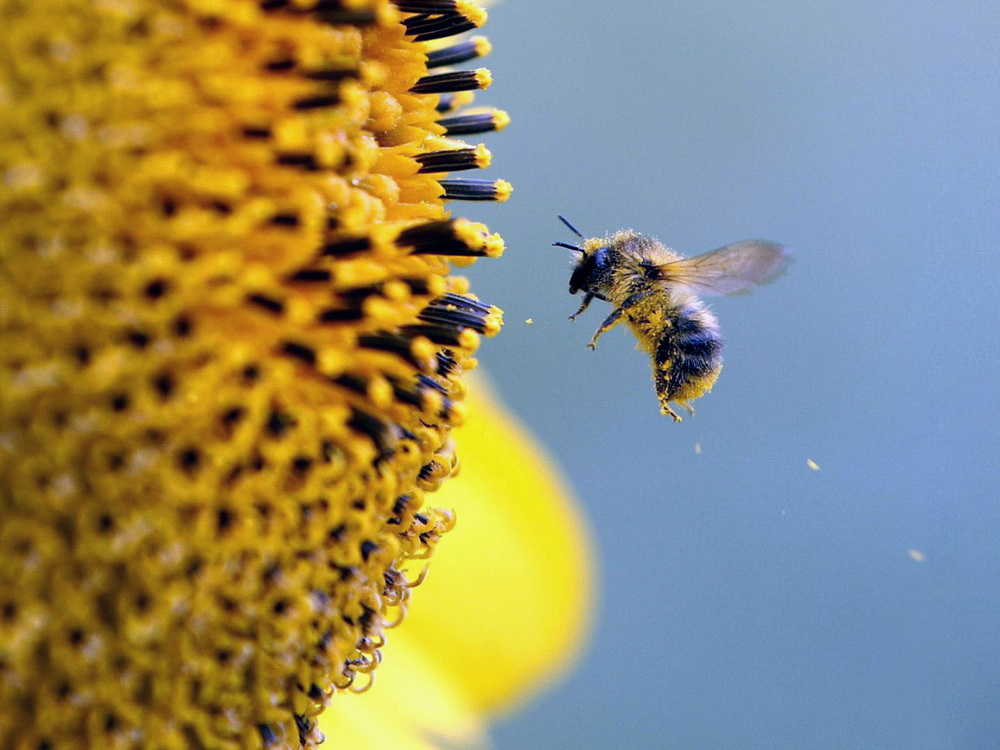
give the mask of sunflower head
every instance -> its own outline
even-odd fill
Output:
[[[427,558],[454,518],[423,501],[457,466],[448,433],[463,420],[464,378],[481,338],[499,330],[500,311],[468,294],[467,281],[449,275],[451,266],[501,254],[503,242],[480,224],[449,216],[445,200],[503,200],[511,191],[506,182],[453,178],[448,173],[488,166],[486,147],[453,140],[504,126],[502,111],[454,111],[491,80],[486,70],[440,71],[485,54],[490,45],[478,38],[453,44],[439,41],[482,24],[486,14],[465,0],[177,0],[1,0],[0,10],[0,556],[0,746],[242,747],[312,744],[319,740],[315,717],[338,689],[361,689],[378,663],[385,628],[400,619],[416,577],[412,561]]]

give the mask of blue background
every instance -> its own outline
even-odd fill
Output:
[[[996,0],[665,2],[584,3],[577,0],[510,0],[491,9],[493,87],[480,100],[509,110],[514,124],[487,142],[495,154],[491,174],[512,180],[516,193],[507,205],[463,210],[504,234],[508,248],[502,262],[481,262],[468,273],[481,297],[506,309],[506,331],[481,349],[481,361],[505,400],[553,453],[577,490],[595,531],[600,571],[599,607],[590,648],[568,681],[494,727],[498,748],[882,748],[975,750],[1000,747],[1000,424],[998,319],[1000,210],[1000,7]],[[677,426],[658,413],[649,363],[624,328],[607,333],[594,353],[585,346],[609,309],[598,301],[574,324],[567,320],[580,301],[567,293],[571,254],[549,244],[574,239],[554,218],[563,212],[589,235],[632,226],[689,255],[752,236],[795,245],[799,261],[784,278],[750,296],[712,302],[727,339],[726,365],[714,392],[697,403],[698,415]]]

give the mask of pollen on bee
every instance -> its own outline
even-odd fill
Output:
[[[814,471],[819,471],[820,467],[813,459],[809,458],[806,463],[809,468]]]

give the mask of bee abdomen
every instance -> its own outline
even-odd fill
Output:
[[[684,392],[687,386],[700,379],[710,376],[720,368],[722,363],[721,348],[721,342],[717,339],[704,344],[705,353],[686,353],[683,347],[679,346],[674,350],[674,356],[670,361],[669,368],[668,389],[672,395]]]
[[[683,401],[697,398],[710,389],[722,366],[722,338],[715,327],[693,317],[681,316],[674,330],[661,340],[655,354],[656,386],[662,405],[673,400]]]
[[[714,369],[721,363],[722,341],[718,333],[713,331],[703,329],[681,334],[674,342],[678,352],[685,362],[690,362],[692,366],[699,365],[704,365],[710,370]]]

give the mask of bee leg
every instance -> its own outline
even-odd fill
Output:
[[[596,346],[597,341],[601,334],[613,327],[618,323],[622,314],[650,295],[653,291],[645,290],[636,293],[627,298],[602,324],[595,334],[588,346],[593,350]]]
[[[670,407],[669,403],[673,398],[676,388],[675,382],[679,352],[669,339],[665,338],[658,347],[654,356],[654,382],[660,405],[661,414],[669,416],[676,422],[681,422],[682,418]]]
[[[585,296],[581,305],[577,312],[570,316],[569,320],[574,321],[581,314],[586,310],[589,305],[596,295],[592,293],[588,292]]]
[[[655,384],[660,405],[661,414],[669,416],[676,422],[681,422],[682,418],[670,406],[671,396],[670,389],[671,361],[669,359],[664,363],[657,361],[655,367]],[[687,408],[685,404],[680,403]]]
[[[587,347],[595,351],[597,342],[602,333],[614,327],[620,320],[622,313],[622,309],[620,308],[615,310],[608,316],[595,333],[591,341]]]
[[[670,416],[675,422],[683,422],[682,417],[672,410],[669,405],[665,402],[661,402],[661,414],[666,416]]]

